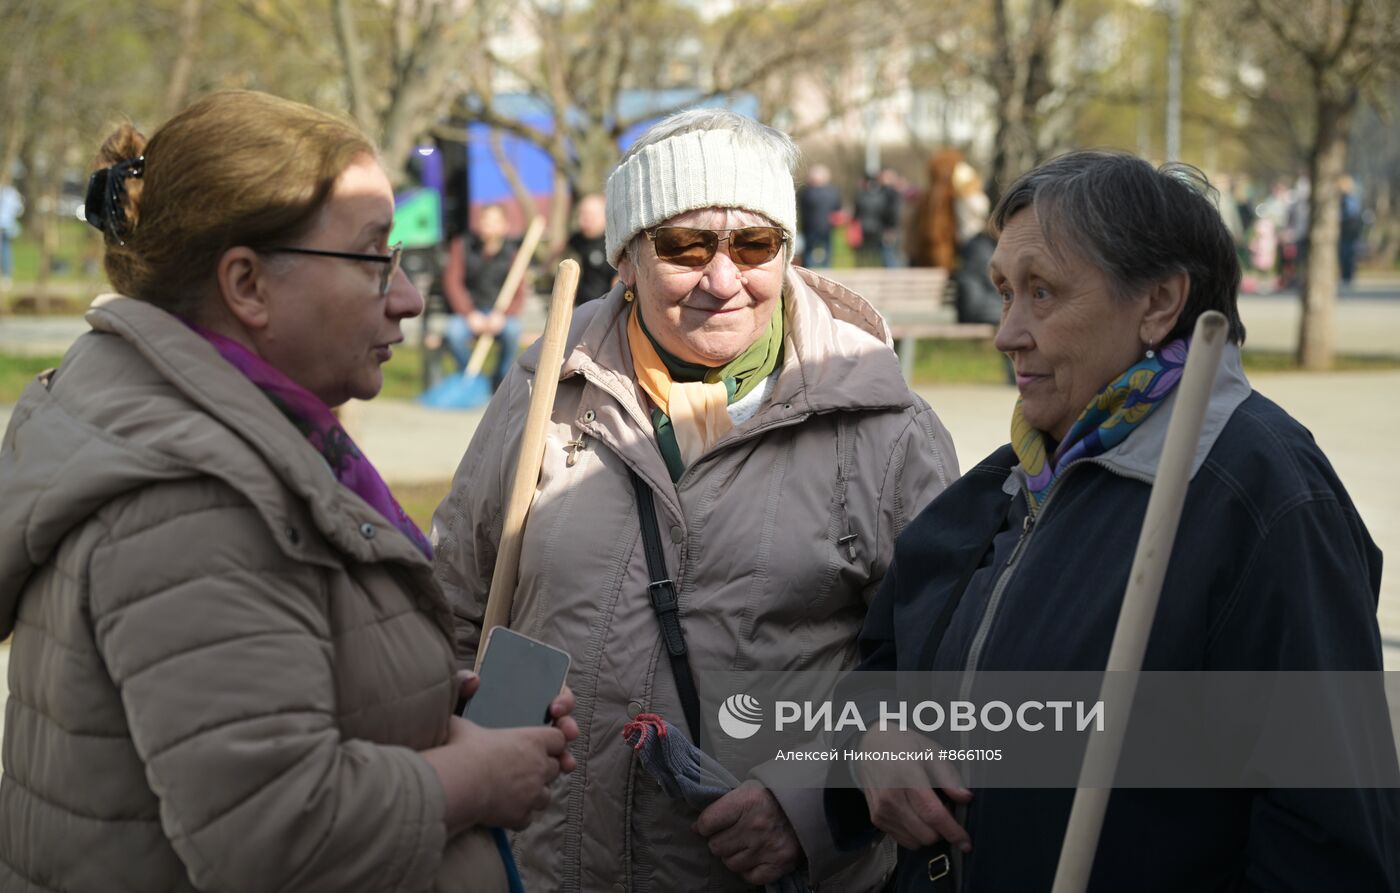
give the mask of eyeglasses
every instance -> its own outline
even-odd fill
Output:
[[[394,276],[400,267],[403,249],[402,241],[390,247],[390,254],[386,255],[355,253],[293,247],[274,247],[259,249],[264,252],[289,253],[345,259],[383,264],[383,269],[380,275],[379,292],[381,296],[387,294]]]
[[[652,242],[659,259],[682,266],[699,268],[708,265],[715,255],[721,242],[728,240],[730,257],[737,263],[747,266],[757,266],[768,262],[778,255],[787,239],[783,230],[779,227],[759,226],[716,230],[671,226],[660,226],[644,233]]]

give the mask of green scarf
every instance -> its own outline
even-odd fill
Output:
[[[721,367],[709,367],[680,360],[666,350],[649,331],[643,314],[638,314],[641,327],[675,382],[705,381],[709,383],[722,382],[728,393],[728,403],[732,404],[751,393],[780,365],[783,351],[783,307],[780,300],[764,333],[742,353]],[[678,481],[685,469],[670,419],[661,409],[653,408],[651,418],[659,448],[673,482]]]

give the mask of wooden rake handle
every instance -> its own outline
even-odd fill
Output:
[[[1107,673],[1140,671],[1173,547],[1212,386],[1227,339],[1229,323],[1221,312],[1208,311],[1198,318],[1145,515],[1106,668]],[[1087,887],[1111,789],[1106,786],[1116,771],[1135,693],[1136,679],[1115,685],[1107,674],[1101,686],[1101,699],[1116,706],[1116,714],[1102,732],[1090,736],[1051,893],[1082,893]]]
[[[579,264],[570,258],[560,263],[553,290],[527,414],[511,488],[507,496],[502,532],[479,640],[483,644],[493,626],[508,625],[518,578],[520,552],[526,518],[537,487],[542,460],[546,430],[552,412],[580,274]],[[484,649],[478,648],[475,665],[479,669]]]
[[[545,229],[545,218],[537,215],[531,221],[513,261],[506,278],[492,305],[493,311],[503,311],[508,308],[514,295],[518,289]],[[483,334],[477,338],[464,375],[470,378],[479,375],[495,339],[495,335]]]

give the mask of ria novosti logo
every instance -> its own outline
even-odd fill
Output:
[[[774,700],[774,731],[800,730],[805,733],[881,730],[900,730],[967,732],[977,730],[1001,732],[1014,725],[1019,731],[1036,732],[1046,729],[1061,732],[1073,727],[1075,732],[1106,730],[1105,702],[1076,700],[1039,701],[1033,700],[1011,704],[997,699],[981,703],[966,700],[909,702],[901,700],[868,705],[865,714],[854,701],[836,702],[829,700]],[[730,696],[721,703],[717,713],[720,727],[731,738],[742,740],[754,737],[764,725],[763,704],[751,695],[741,692]]]
[[[740,693],[731,696],[721,703],[718,712],[718,720],[721,728],[728,736],[740,740],[750,738],[759,731],[763,720],[762,704],[746,693]]]

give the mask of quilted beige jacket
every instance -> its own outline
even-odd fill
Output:
[[[840,670],[854,663],[856,635],[904,524],[958,475],[953,446],[937,415],[905,385],[883,321],[864,299],[807,271],[793,269],[788,280],[784,361],[771,394],[752,419],[738,426],[672,484],[632,373],[621,290],[580,307],[570,334],[537,492],[526,531],[512,627],[570,651],[581,737],[573,746],[580,765],[545,813],[514,842],[529,891],[685,891],[746,889],[689,829],[697,814],[673,802],[640,769],[619,736],[631,713],[653,710],[683,725],[683,715],[647,593],[647,573],[629,467],[653,489],[668,568],[677,581],[691,663],[699,679],[708,670]],[[461,464],[452,491],[433,519],[437,570],[458,618],[460,657],[473,655],[500,534],[503,507],[534,370],[535,352],[527,352],[494,398]],[[775,790],[804,847],[811,872],[827,890],[876,890],[892,863],[893,849],[880,848],[838,875],[818,793]]]
[[[453,700],[450,614],[422,553],[357,496],[336,482],[322,458],[251,383],[173,317],[143,302],[113,296],[100,298],[60,367],[26,389],[0,448],[0,640],[13,634],[0,792],[0,891],[260,891],[397,891],[502,889],[503,869],[484,831],[447,838],[441,784],[417,751],[443,742]]]

